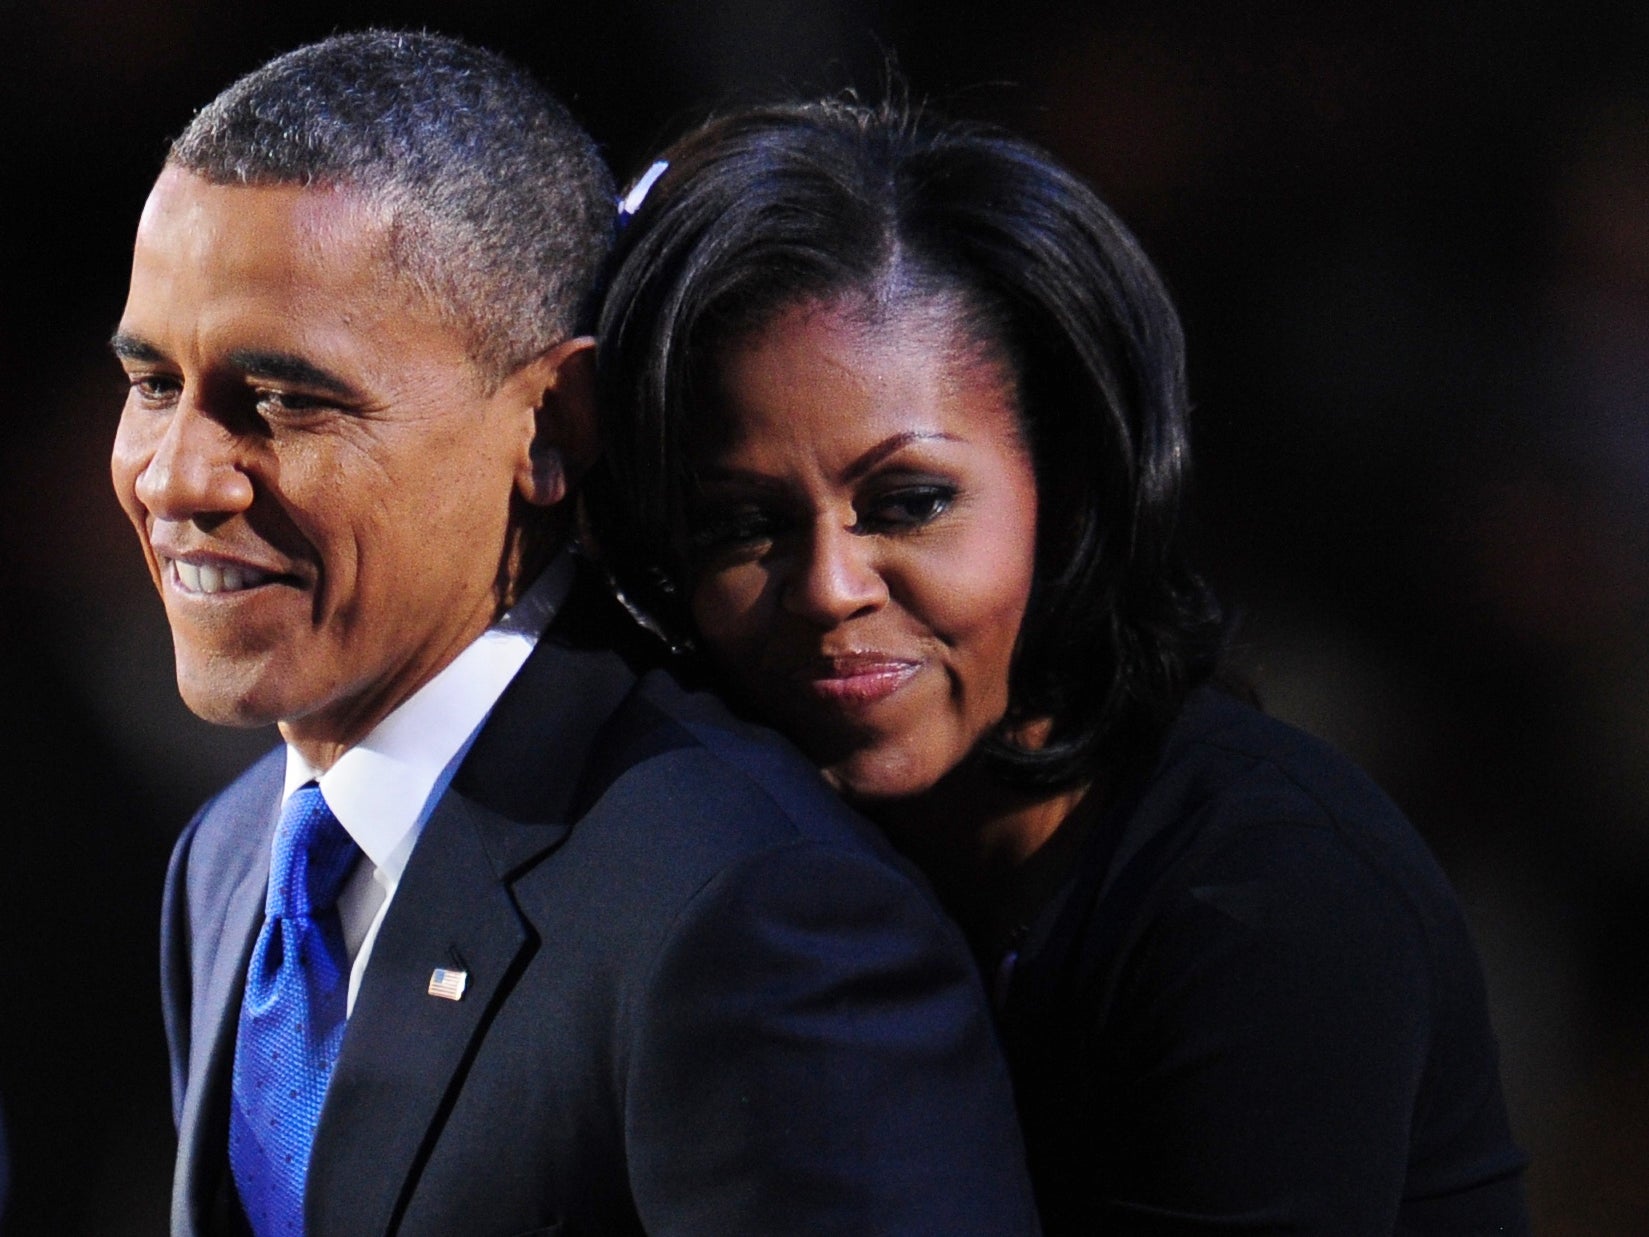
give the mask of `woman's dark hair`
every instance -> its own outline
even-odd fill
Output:
[[[1048,742],[1032,751],[994,735],[979,753],[1007,780],[1026,787],[1070,787],[1129,762],[1155,742],[1190,688],[1212,675],[1224,630],[1213,595],[1185,562],[1179,522],[1186,467],[1186,393],[1182,331],[1168,295],[1135,239],[1085,184],[1031,144],[994,129],[930,120],[901,106],[829,101],[758,108],[712,120],[666,151],[668,164],[620,235],[600,320],[599,385],[605,458],[585,491],[595,537],[627,597],[667,626],[685,623],[686,531],[692,481],[689,452],[717,415],[714,364],[724,350],[796,303],[883,295],[955,306],[959,334],[1010,365],[1039,490],[1035,580],[1013,663],[1007,724],[1046,716],[1055,722]]]

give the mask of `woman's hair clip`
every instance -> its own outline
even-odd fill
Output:
[[[618,219],[620,226],[624,225],[640,208],[647,194],[653,185],[669,166],[667,160],[658,160],[653,163],[632,185],[620,201],[618,207]]]

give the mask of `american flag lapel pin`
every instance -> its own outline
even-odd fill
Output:
[[[468,974],[466,970],[456,969],[434,968],[427,989],[428,995],[454,1001],[460,1000],[467,985]]]

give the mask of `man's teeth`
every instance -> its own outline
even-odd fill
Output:
[[[234,592],[261,584],[269,578],[266,574],[241,567],[191,563],[181,560],[174,560],[173,565],[177,581],[185,592],[212,594]]]

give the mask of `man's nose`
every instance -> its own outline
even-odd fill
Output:
[[[821,626],[833,626],[855,616],[875,610],[885,603],[889,595],[874,539],[845,527],[823,524],[814,530],[784,586],[783,603],[790,612]]]
[[[137,475],[135,490],[138,501],[156,518],[178,521],[203,517],[231,515],[245,510],[253,500],[253,483],[237,462],[241,444],[233,431],[186,393],[169,415],[151,454]]]

